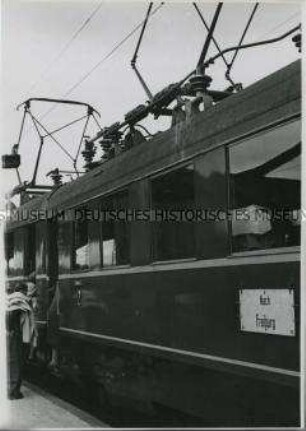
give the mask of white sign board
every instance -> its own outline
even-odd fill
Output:
[[[294,293],[293,289],[240,289],[239,292],[240,314],[240,323],[242,331],[269,334],[289,336],[295,336],[295,322],[294,299]]]

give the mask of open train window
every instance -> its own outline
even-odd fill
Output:
[[[122,191],[108,197],[103,200],[102,205],[102,210],[105,216],[102,226],[102,263],[103,267],[106,267],[118,265],[125,265],[130,263],[130,239],[129,224],[125,219],[120,216],[120,210],[124,210],[128,208],[128,192]]]
[[[280,126],[243,142],[232,145],[229,149],[231,196],[232,204],[232,248],[234,252],[241,251],[300,245],[300,215],[301,149],[301,128],[299,120]]]
[[[72,269],[77,270],[77,269],[82,270],[89,268],[89,228],[88,224],[89,222],[86,216],[86,212],[84,208],[78,209],[75,213],[75,217],[73,229],[73,250]]]
[[[194,257],[195,253],[194,232],[194,223],[186,221],[182,221],[180,214],[183,214],[186,210],[194,207],[195,192],[194,189],[194,169],[193,165],[189,165],[171,172],[152,180],[151,187],[152,205],[156,215],[156,220],[154,223],[154,260],[170,260]]]

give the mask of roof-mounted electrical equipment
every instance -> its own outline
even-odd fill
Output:
[[[13,146],[11,154],[2,155],[2,167],[5,169],[16,169],[19,185],[13,192],[14,194],[18,193],[35,195],[35,189],[38,194],[42,193],[46,188],[36,183],[37,175],[43,150],[46,144],[47,139],[51,139],[65,154],[69,158],[73,165],[74,172],[78,177],[80,172],[77,168],[77,163],[90,118],[92,118],[100,129],[101,128],[95,115],[101,116],[97,110],[87,103],[71,100],[47,98],[30,98],[17,106],[17,110],[22,106],[24,110],[21,126],[17,143]],[[52,131],[48,130],[31,110],[31,106],[33,102],[45,102],[54,104],[73,105],[86,108],[86,114]],[[30,118],[39,138],[39,146],[36,158],[33,174],[31,180],[22,182],[20,176],[18,169],[21,163],[21,158],[18,152],[24,129],[26,118]],[[84,125],[82,129],[82,133],[75,156],[70,153],[55,135],[64,129],[84,120]],[[51,177],[58,186],[61,182],[61,177],[59,180],[55,170],[47,175]]]
[[[125,120],[129,125],[133,125],[147,117],[148,113],[148,107],[142,104],[143,105],[138,105],[137,107],[130,111],[125,115]]]
[[[298,48],[298,52],[301,53],[302,42],[302,38],[301,33],[299,33],[293,37],[292,40],[297,48]]]
[[[181,91],[181,87],[180,83],[175,83],[169,85],[165,88],[158,92],[153,98],[149,105],[150,112],[154,113],[155,118],[161,115],[172,115],[172,111],[166,108],[180,95]]]
[[[84,167],[86,171],[89,171],[93,169],[98,166],[99,162],[94,162],[93,160],[96,154],[97,149],[94,143],[89,141],[87,140],[89,139],[85,139],[85,148],[81,153],[85,161],[85,165]]]
[[[47,176],[50,176],[53,182],[53,185],[56,187],[60,187],[62,184],[62,180],[63,176],[58,168],[56,168],[54,169],[48,173],[47,172]]]

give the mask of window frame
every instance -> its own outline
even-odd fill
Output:
[[[228,210],[231,211],[233,202],[232,190],[230,180],[231,171],[230,170],[230,148],[233,146],[245,143],[251,139],[259,137],[276,129],[295,122],[301,122],[302,119],[300,114],[296,114],[289,117],[285,117],[266,126],[259,128],[248,134],[232,140],[224,144],[226,153],[226,166],[228,189]],[[265,248],[252,250],[233,251],[233,246],[232,223],[229,218],[227,222],[228,226],[228,237],[229,251],[228,258],[234,258],[246,256],[286,254],[287,253],[298,253],[301,249],[301,245],[294,245],[290,246]],[[300,138],[296,145],[302,142],[302,132]],[[301,174],[302,172],[302,166],[301,168]],[[301,154],[302,156],[302,149]]]
[[[90,239],[88,222],[86,219],[87,227],[87,232],[88,260],[88,267],[86,268],[79,268],[75,267],[76,263],[76,226],[77,220],[73,220],[70,227],[72,235],[71,239],[70,250],[71,250],[70,257],[71,255],[70,262],[70,271],[73,273],[80,273],[87,272],[91,270],[90,265]],[[88,204],[84,204],[78,206],[73,209],[74,211],[81,210],[85,210],[85,212],[88,208]]]
[[[164,259],[158,259],[156,250],[157,246],[156,227],[151,222],[150,227],[150,235],[151,239],[150,250],[151,250],[150,257],[150,264],[154,265],[180,262],[184,262],[193,261],[197,260],[196,253],[196,228],[193,229],[193,252],[194,256],[188,257]],[[152,184],[154,180],[159,179],[169,174],[189,166],[192,166],[193,170],[193,173],[195,173],[196,164],[195,163],[197,156],[190,159],[171,166],[166,167],[158,172],[153,174],[149,176],[149,189],[150,193],[149,204],[151,209],[154,209],[153,202]],[[196,193],[195,175],[193,175],[193,182],[192,182],[194,193],[194,202],[196,201],[195,191]]]
[[[131,238],[130,226],[131,225],[127,224],[128,234],[128,263],[111,265],[104,266],[103,257],[103,225],[107,222],[99,221],[99,239],[100,261],[100,269],[104,271],[119,269],[124,268],[128,268],[132,266],[131,257],[131,243],[132,239]],[[129,184],[128,186],[114,190],[103,195],[99,197],[99,201],[98,205],[99,211],[103,208],[103,203],[108,200],[113,199],[113,197],[119,194],[126,194],[126,198],[128,207],[130,203],[129,188]]]

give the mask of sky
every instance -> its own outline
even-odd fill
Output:
[[[12,145],[17,142],[23,112],[15,107],[29,97],[67,98],[89,103],[101,113],[100,123],[102,128],[123,119],[126,113],[148,99],[130,65],[140,31],[134,33],[111,55],[112,49],[124,39],[144,19],[148,4],[141,1],[134,2],[57,1],[2,0],[1,51],[2,70],[1,81],[2,96],[1,107],[1,154],[10,153]],[[191,2],[169,2],[160,7],[149,21],[138,56],[138,66],[153,94],[170,84],[180,79],[195,68],[207,33]],[[282,42],[265,47],[247,50],[238,54],[232,73],[235,82],[242,82],[245,87],[299,58],[298,52],[291,40],[289,37]],[[260,3],[244,42],[252,42],[277,36],[301,22],[300,3],[292,1],[285,3]],[[249,2],[231,3],[225,1],[214,36],[222,48],[237,44],[255,3]],[[51,130],[83,115],[84,109],[33,103],[33,112],[47,128]],[[30,121],[27,121],[20,147],[22,163],[20,170],[22,181],[30,180],[32,174],[39,143],[38,138]],[[38,183],[44,184],[47,180],[46,173],[55,168],[72,169],[71,160],[50,140],[46,140],[38,174]],[[81,128],[80,124],[58,135],[59,140],[67,150],[75,154]],[[213,79],[212,88],[222,90],[229,86],[224,77],[225,68],[222,61],[218,61],[207,71]],[[217,3],[197,2],[205,18],[210,23]],[[165,120],[158,121],[148,118],[144,123],[152,133],[169,126]],[[5,170],[4,175],[4,190],[10,189],[17,183],[16,172]],[[93,123],[88,132],[92,137],[96,134],[97,128]],[[211,45],[209,55],[215,54],[215,48]],[[154,3],[153,10],[161,4]],[[84,165],[81,158],[78,167]]]

